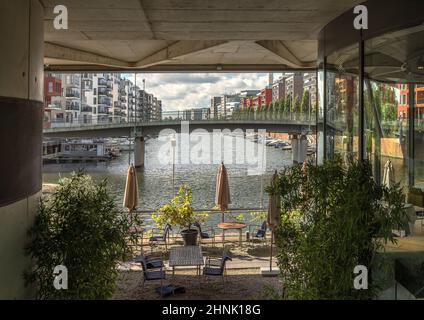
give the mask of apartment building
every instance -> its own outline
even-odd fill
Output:
[[[301,72],[296,72],[291,75],[288,76],[285,80],[285,94],[286,98],[288,96],[294,101],[295,98],[301,99],[302,95],[303,95],[304,85],[303,73]]]
[[[211,117],[216,118],[218,117],[218,111],[220,104],[221,106],[221,101],[222,97],[220,96],[215,96],[211,98],[210,111],[210,113]]]
[[[45,122],[50,123],[54,122],[58,124],[71,122],[76,123],[93,123],[128,122],[137,120],[141,121],[160,120],[162,116],[162,101],[136,86],[129,80],[119,74],[109,73],[110,74],[98,73],[85,73],[81,74],[46,74],[45,83]]]
[[[236,93],[238,94],[223,94],[221,97],[221,102],[217,107],[217,115],[219,118],[223,118],[227,117],[227,112],[230,108],[230,106],[233,107],[234,103],[236,103],[240,104],[240,94]]]
[[[276,102],[279,101],[286,96],[286,89],[285,83],[286,77],[280,77],[279,79],[275,81],[272,85],[272,102]]]
[[[316,73],[305,73],[303,79],[303,91],[307,91],[309,92],[310,102],[311,106],[316,106],[317,100],[317,80]]]
[[[250,108],[253,104],[253,99],[256,95],[260,93],[260,90],[244,90],[239,93],[240,98],[240,107],[243,108]]]

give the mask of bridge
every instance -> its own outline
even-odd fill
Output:
[[[164,112],[161,119],[137,120],[132,119],[129,121],[120,117],[113,117],[109,118],[105,121],[95,122],[89,122],[81,120],[69,122],[58,121],[44,122],[43,137],[52,138],[91,138],[114,137],[125,137],[134,136],[134,131],[139,135],[148,136],[157,136],[164,130],[173,130],[177,133],[186,130],[192,132],[195,130],[205,130],[210,133],[216,130],[241,130],[245,132],[248,130],[252,131],[265,130],[269,132],[293,134],[311,134],[315,132],[315,123],[314,118],[309,115],[292,113],[284,114],[265,114],[254,113],[242,116],[216,117],[193,118],[176,116],[176,112]]]

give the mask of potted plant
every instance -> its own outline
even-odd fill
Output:
[[[184,242],[184,245],[196,245],[197,243],[198,230],[191,227],[197,220],[199,214],[197,214],[192,206],[192,189],[187,185],[183,185],[179,190],[177,194],[169,203],[164,205],[156,212],[151,216],[158,224],[163,225],[167,223],[180,226],[181,231],[180,232]]]

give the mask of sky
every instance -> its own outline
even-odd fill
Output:
[[[242,90],[253,89],[263,89],[268,83],[269,73],[153,73],[141,74],[137,74],[137,84],[142,88],[142,79],[145,79],[146,91],[155,95],[158,99],[162,100],[163,111],[169,111],[182,110],[191,108],[210,107],[210,99],[214,96],[219,96],[225,93],[236,93]],[[122,75],[134,82],[134,75],[128,74]],[[274,79],[277,79],[282,74],[274,73]]]

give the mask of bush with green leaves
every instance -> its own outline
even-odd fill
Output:
[[[35,286],[37,299],[105,299],[111,297],[115,289],[115,283],[118,275],[117,264],[124,259],[130,250],[127,243],[130,225],[128,216],[118,213],[113,198],[108,190],[106,179],[97,184],[86,174],[79,172],[72,174],[70,178],[61,179],[58,188],[52,195],[42,198],[35,223],[29,231],[30,243],[26,250],[34,262],[33,269],[25,274],[27,282]],[[68,270],[68,290],[56,290],[53,284],[54,277],[53,271],[57,265],[64,265]]]
[[[156,212],[152,214],[152,219],[157,223],[159,227],[163,227],[167,222],[173,226],[179,226],[183,230],[190,230],[192,225],[196,222],[200,222],[206,220],[207,214],[200,212],[196,212],[192,205],[192,190],[189,186],[184,184],[180,188],[176,196],[168,203],[164,205]]]
[[[389,188],[377,185],[373,179],[371,168],[368,162],[353,162],[347,168],[338,157],[318,166],[311,164],[305,166],[299,165],[287,168],[280,173],[277,187],[266,189],[270,193],[278,193],[281,197],[281,222],[275,233],[277,245],[277,257],[286,299],[370,299],[376,296],[380,287],[379,281],[371,274],[373,269],[383,267],[384,259],[376,259],[378,253],[384,251],[384,244],[389,241],[396,242],[391,230],[403,229],[408,218],[404,209],[404,196],[399,185]],[[356,265],[365,265],[369,271],[369,290],[356,290],[353,285],[355,276],[353,270]]]

